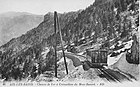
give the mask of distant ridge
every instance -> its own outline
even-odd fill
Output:
[[[29,30],[35,27],[40,23],[43,21],[43,15],[38,15],[26,12],[8,12],[4,13],[1,13],[0,16],[0,47],[3,43],[4,44],[10,40],[10,39],[20,36],[22,34],[23,34]]]

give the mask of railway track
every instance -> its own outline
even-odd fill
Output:
[[[109,70],[102,68],[95,68],[95,70],[101,78],[103,78],[110,82],[119,82],[120,83],[125,80],[130,81],[132,81],[130,79],[125,76],[121,74],[118,75],[118,73],[114,71],[113,72],[110,70]]]
[[[119,79],[114,76],[109,73],[111,72],[108,72],[104,69],[98,69],[99,73],[100,71],[109,82],[110,82],[114,81],[112,82],[121,82]]]

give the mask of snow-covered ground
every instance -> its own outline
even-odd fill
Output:
[[[45,60],[46,56],[50,50],[49,47],[45,47],[45,48],[42,53],[41,53],[43,58],[44,58]]]
[[[116,46],[121,46],[123,43],[124,47],[118,50],[112,51],[115,53],[120,53],[119,55],[111,57],[111,53],[109,56],[108,54],[107,63],[109,66],[114,64],[115,63],[121,58],[124,53],[125,49],[130,49],[132,45],[133,40],[131,40],[126,42],[118,41],[120,43]],[[112,47],[111,45],[111,48],[115,48],[114,44]],[[122,52],[123,53],[121,53],[121,52]]]
[[[120,52],[126,50],[124,49],[128,49],[131,48],[133,40],[129,40],[131,41],[121,43],[118,45],[122,45],[123,43],[124,47],[121,49],[113,52]]]
[[[108,66],[110,66],[114,64],[120,59],[123,54],[122,52],[120,55],[114,57],[110,57],[111,53],[109,56],[108,54],[107,62]]]
[[[84,70],[82,65],[81,65],[77,67],[75,67],[75,69],[71,72],[66,76],[66,77],[61,80],[66,81],[74,81],[72,82],[79,81],[91,81],[98,82],[104,80],[102,79],[98,76],[97,75],[94,69],[92,68],[91,68],[87,71]]]
[[[124,72],[132,75],[133,76],[138,80],[139,80],[139,75],[140,65],[132,64],[128,63],[126,59],[126,53],[122,53],[122,55],[117,62],[112,65],[111,64],[111,68],[116,69],[118,69]]]
[[[75,65],[74,67],[73,62],[70,58],[69,60],[66,56],[67,68],[68,66],[68,71],[71,72],[75,69]],[[58,70],[64,71],[65,75],[66,74],[64,62],[64,58],[63,57],[56,63],[59,65]]]
[[[132,64],[128,63],[126,59],[126,53],[125,49],[130,49],[132,45],[133,41],[134,40],[130,40],[126,42],[118,41],[120,43],[116,46],[119,46],[124,45],[124,47],[120,49],[113,51],[114,53],[118,53],[118,55],[116,56],[111,57],[111,55],[112,54],[108,55],[108,61],[107,59],[108,66],[114,69],[118,69],[125,73],[131,74],[133,76],[138,80],[139,78],[139,67],[140,65]],[[111,48],[115,48],[114,44],[112,47],[111,45]],[[128,50],[129,52],[132,50]]]

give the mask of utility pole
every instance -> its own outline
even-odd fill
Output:
[[[59,20],[57,15],[57,25],[60,37],[61,43],[61,47],[64,59],[65,66],[66,70],[67,75],[68,74],[68,70],[66,60],[64,49],[64,43],[63,42],[61,29],[59,27]]]
[[[54,27],[55,39],[54,47],[55,53],[55,77],[57,77],[57,51],[56,46],[57,48],[57,42],[56,29],[56,21],[57,23],[56,19],[57,13],[55,10],[54,15]]]
[[[65,69],[66,67],[66,72],[68,75],[68,70],[66,60],[64,49],[63,41],[62,36],[61,29],[59,27],[59,22],[56,10],[54,13],[54,25],[55,39],[54,47],[55,53],[55,77],[57,77],[57,31],[56,31],[58,27],[58,29],[59,33],[61,41],[60,40],[61,44],[61,47],[64,59]]]

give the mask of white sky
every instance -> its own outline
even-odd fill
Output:
[[[47,13],[47,12],[51,12],[56,11],[61,13],[65,12],[74,11],[81,9],[83,9],[87,7],[95,1],[93,0],[0,0],[0,13],[8,12],[9,11],[24,12],[28,12],[36,14],[43,14],[43,15]]]

